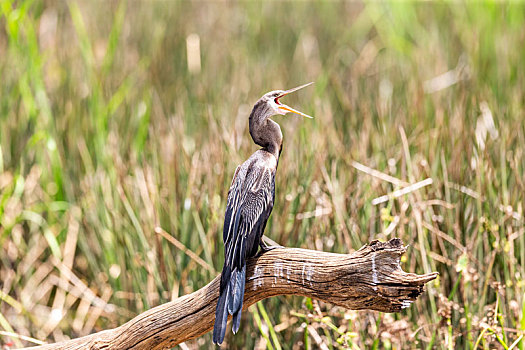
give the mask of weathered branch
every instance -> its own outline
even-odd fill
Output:
[[[424,284],[436,278],[437,273],[418,275],[402,271],[400,264],[400,257],[406,250],[400,239],[393,239],[386,243],[375,241],[351,254],[337,254],[294,248],[278,248],[248,260],[244,308],[266,298],[279,295],[301,295],[324,301],[350,309],[367,309],[388,312],[397,312],[409,306],[423,291]],[[218,296],[220,275],[206,286],[193,293],[156,307],[145,312],[119,327],[60,343],[41,346],[32,349],[163,349],[200,336],[211,330],[213,326],[215,309]]]

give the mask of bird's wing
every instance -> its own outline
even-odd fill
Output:
[[[244,177],[238,176],[234,176],[234,180],[229,192],[224,227],[223,235],[225,247],[226,262],[232,267],[236,266],[240,268],[245,262],[246,252],[259,242],[254,242],[256,230],[257,226],[265,225],[266,221],[273,206],[274,184],[274,171],[270,168],[253,167],[249,169]]]
[[[253,161],[246,163],[236,170],[228,195],[223,234],[225,249],[225,261],[221,275],[220,292],[216,312],[216,319],[213,334],[214,343],[221,343],[224,338],[228,314],[233,315],[232,330],[234,334],[239,330],[244,295],[246,272],[246,258],[257,251],[259,241],[273,206],[275,185],[274,180],[276,165],[258,166]]]

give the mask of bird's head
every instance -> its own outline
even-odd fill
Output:
[[[312,118],[312,117],[294,109],[282,103],[279,99],[289,94],[312,84],[314,83],[312,82],[305,84],[295,88],[283,91],[284,90],[277,90],[266,93],[260,100],[265,103],[273,113],[274,114],[284,115],[289,112],[291,112],[308,118]]]

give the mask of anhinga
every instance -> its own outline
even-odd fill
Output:
[[[256,255],[260,245],[263,251],[270,249],[260,240],[273,207],[275,195],[275,175],[282,146],[282,135],[280,126],[269,118],[274,115],[284,115],[289,112],[312,118],[307,115],[281,103],[278,99],[313,83],[309,83],[286,91],[279,90],[270,92],[261,97],[254,106],[249,118],[249,130],[254,143],[262,147],[254,153],[243,164],[237,167],[229,190],[223,232],[223,238],[225,249],[225,260],[221,276],[220,293],[216,310],[216,315],[212,341],[217,344],[221,344],[225,336],[228,314],[233,315],[232,332],[236,333],[239,328],[245,288],[246,262],[247,258]]]

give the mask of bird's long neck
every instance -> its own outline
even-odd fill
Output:
[[[250,133],[254,142],[265,150],[273,154],[278,160],[282,147],[282,133],[279,125],[269,118],[272,114],[272,113],[265,103],[258,102],[254,107],[250,115],[249,122],[249,127]]]

